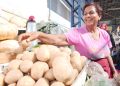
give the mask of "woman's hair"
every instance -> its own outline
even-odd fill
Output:
[[[96,12],[97,12],[99,16],[102,16],[102,8],[100,7],[101,6],[96,3],[87,3],[83,8],[83,14],[84,12],[86,8],[86,7],[93,6],[96,8]]]

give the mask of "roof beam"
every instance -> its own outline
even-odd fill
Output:
[[[119,8],[109,8],[108,11],[113,10],[120,10],[120,6]]]

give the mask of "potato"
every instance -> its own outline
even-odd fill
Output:
[[[0,74],[0,86],[4,86],[5,82],[4,84],[4,77],[6,77],[2,74]]]
[[[0,64],[2,64],[7,63],[16,58],[16,54],[12,53],[2,52],[0,52]]]
[[[73,71],[72,65],[70,63],[69,59],[67,57],[63,56],[59,56],[55,58],[54,59],[52,64],[53,70],[53,75],[55,76],[56,80],[63,82],[64,82],[69,79],[72,75]]]
[[[50,55],[49,51],[47,47],[47,45],[41,45],[37,50],[35,53],[38,60],[43,61],[48,61],[50,59]]]
[[[70,57],[67,53],[63,52],[58,52],[53,55],[55,57],[51,57],[49,61],[48,62],[49,67],[52,68],[52,65],[54,58],[61,56],[61,57],[65,57],[69,60],[67,61],[70,61]]]
[[[49,86],[49,84],[48,80],[44,78],[40,78],[36,83],[34,86]]]
[[[71,53],[71,56],[70,61],[74,69],[76,69],[80,72],[81,71],[83,67],[83,63],[81,59],[81,57],[79,53],[80,52],[74,51]]]
[[[18,42],[19,41],[13,40],[3,40],[5,41],[1,41],[0,44],[0,52],[6,52],[19,53],[23,51],[21,47]]]
[[[81,60],[83,65],[85,65],[88,59],[86,58],[88,57],[82,56],[81,55]]]
[[[13,84],[9,84],[8,86],[16,86],[16,83],[11,83]]]
[[[20,66],[20,70],[25,73],[31,72],[30,71],[33,64],[33,62],[29,60],[23,60],[25,61],[21,62]]]
[[[16,55],[16,59],[17,59],[21,60],[23,55],[23,53],[20,53]]]
[[[28,76],[25,76],[19,79],[17,83],[17,86],[34,86],[35,82],[31,77],[27,75]]]
[[[65,81],[65,85],[71,85],[74,81],[78,75],[78,71],[79,70],[75,69],[74,68],[73,73],[70,79],[66,82]]]
[[[22,60],[14,59],[16,60],[12,60],[9,64],[8,67],[8,71],[12,70],[13,69],[19,69],[20,63],[21,65]]]
[[[55,80],[55,78],[53,74],[53,69],[52,68],[50,69],[45,73],[44,77],[50,81]]]
[[[45,72],[49,70],[48,64],[47,63],[38,61],[39,62],[35,62],[32,67],[31,70],[31,77],[36,80],[37,80],[42,77]]]
[[[58,81],[56,81],[54,82],[49,86],[65,86],[64,83]]]
[[[71,50],[70,48],[66,47],[60,47],[61,52],[64,52],[68,54],[69,55],[70,55],[72,51]]]
[[[60,51],[60,50],[57,46],[51,45],[47,45],[47,47],[50,53],[50,58],[55,57]]]
[[[51,45],[47,45],[48,49],[50,53],[50,60],[48,61],[49,67],[52,67],[52,62],[55,57],[58,56],[61,51],[60,50],[57,46]]]
[[[20,59],[25,60],[29,60],[33,62],[35,62],[37,60],[34,52],[24,51],[23,54],[22,58]]]
[[[0,40],[4,40],[15,39],[17,37],[18,33],[18,29],[16,25],[8,23],[9,24],[0,24]]]
[[[22,76],[23,78],[23,74],[20,70],[16,69],[12,69],[14,70],[11,70],[7,73],[5,77],[5,81],[7,84],[11,84],[17,82]]]

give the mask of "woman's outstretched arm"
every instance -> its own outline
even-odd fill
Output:
[[[41,42],[46,44],[59,45],[57,46],[62,45],[69,45],[67,41],[67,39],[65,35],[63,34],[48,34],[41,32],[34,32],[30,33],[24,33],[20,35],[18,39],[19,41],[26,40],[28,42],[29,42],[36,39],[40,40]]]

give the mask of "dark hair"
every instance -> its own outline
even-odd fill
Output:
[[[87,3],[83,8],[83,14],[85,9],[86,9],[86,7],[90,6],[94,6],[96,8],[96,12],[97,12],[99,16],[102,16],[102,11],[103,11],[101,7],[99,7],[101,6],[96,3]]]

